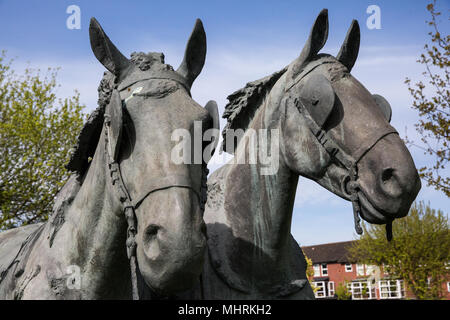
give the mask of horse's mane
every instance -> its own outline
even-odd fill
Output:
[[[77,173],[80,177],[83,176],[89,166],[89,159],[94,156],[100,136],[104,119],[105,108],[109,103],[116,81],[116,77],[107,70],[99,84],[98,91],[99,96],[98,101],[98,106],[90,115],[80,132],[75,146],[72,150],[69,161],[66,167],[69,171]],[[164,63],[164,54],[151,52],[150,53],[134,52],[131,56],[130,62],[134,63],[137,67],[143,71],[150,69],[154,63],[165,66],[166,68],[173,69],[171,66]]]
[[[240,129],[246,130],[257,109],[258,109],[261,104],[261,100],[265,95],[273,86],[276,82],[287,70],[285,67],[284,69],[258,80],[247,83],[245,87],[236,91],[227,97],[229,103],[225,106],[225,110],[222,117],[227,119],[227,123],[222,132],[223,139],[222,150],[232,154],[236,146],[231,150],[226,150],[226,137],[228,130],[233,129],[233,130]]]

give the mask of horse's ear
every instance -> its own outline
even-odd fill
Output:
[[[330,115],[333,109],[335,101],[335,93],[329,80],[319,73],[310,77],[300,91],[300,99],[310,115],[317,124],[321,127],[323,126]]]
[[[374,94],[372,95],[376,103],[380,108],[384,116],[389,123],[391,121],[392,113],[392,109],[389,103],[385,98],[380,95],[376,94]]]
[[[206,104],[205,109],[206,109],[213,120],[213,126],[211,126],[215,129],[220,130],[220,125],[218,107],[216,101],[211,100]]]
[[[92,17],[90,21],[89,32],[91,47],[93,52],[95,56],[103,65],[106,69],[112,73],[117,76],[124,70],[128,67],[130,63],[128,59],[118,50],[105,33],[100,25],[96,19]]]
[[[193,30],[188,41],[185,51],[184,58],[181,64],[177,70],[177,72],[183,76],[188,82],[190,87],[194,81],[200,73],[204,65],[205,61],[207,47],[206,42],[206,35],[201,20],[197,19]]]
[[[344,65],[346,66],[349,72],[350,72],[356,61],[359,52],[360,42],[360,28],[357,20],[353,20],[351,25],[347,33],[346,37],[336,58]]]
[[[108,136],[108,143],[109,153],[112,158],[116,161],[118,161],[119,152],[122,133],[123,123],[123,118],[122,101],[119,92],[116,90],[114,90],[111,96],[110,102],[106,108],[105,113],[105,120],[107,123],[109,129]]]
[[[211,100],[206,104],[205,108],[208,112],[212,119],[212,126],[210,129],[212,134],[211,135],[211,139],[212,143],[207,146],[209,152],[208,157],[209,155],[212,157],[218,144],[220,132],[220,125],[218,107],[216,102],[212,100]],[[207,162],[211,159],[207,158],[209,159],[205,159],[205,162]]]
[[[323,9],[319,14],[315,21],[310,33],[309,37],[304,47],[301,52],[300,56],[291,64],[290,70],[290,74],[291,78],[295,78],[301,71],[302,67],[305,63],[313,58],[322,49],[325,44],[327,40],[329,27],[328,18],[328,9]]]

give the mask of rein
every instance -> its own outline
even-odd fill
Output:
[[[168,175],[146,186],[145,191],[141,192],[135,199],[132,199],[122,177],[120,169],[120,164],[115,160],[111,150],[110,139],[109,139],[111,127],[111,115],[104,113],[105,139],[105,146],[107,157],[107,163],[112,185],[115,186],[120,202],[123,203],[123,210],[127,223],[127,237],[126,242],[127,254],[130,264],[132,288],[132,296],[133,300],[139,300],[139,295],[137,275],[138,265],[136,255],[136,248],[137,220],[135,211],[150,194],[157,191],[175,187],[189,188],[196,194],[199,200],[201,210],[203,211],[206,200],[206,178],[208,174],[208,169],[203,163],[201,191],[199,192],[192,187],[190,178],[183,175]],[[161,79],[160,77],[140,79],[140,81],[152,79]],[[179,79],[170,78],[164,78],[180,82]],[[122,108],[126,107],[123,100],[122,102]],[[125,88],[130,85],[127,85],[119,87]]]
[[[330,156],[338,161],[343,167],[347,169],[348,174],[343,180],[343,189],[349,194],[349,198],[352,203],[355,230],[358,235],[363,235],[363,230],[360,225],[361,205],[358,193],[360,187],[357,181],[358,177],[358,163],[364,156],[368,152],[381,140],[389,134],[399,134],[392,126],[386,126],[379,130],[377,135],[371,136],[351,155],[344,151],[330,136],[324,129],[315,122],[302,102],[296,97],[293,102],[299,111],[303,115],[310,130],[319,142],[325,149]],[[299,83],[305,76],[320,65],[326,63],[330,63],[327,61],[323,61],[325,62],[313,64],[312,68],[304,69],[298,79],[286,89],[286,92],[293,88],[295,84]],[[388,241],[392,241],[392,221],[386,222],[386,236]],[[285,103],[287,103],[293,98],[289,96]],[[348,184],[349,190],[346,190],[344,183]]]

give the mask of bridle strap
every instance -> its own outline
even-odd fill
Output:
[[[115,186],[120,202],[123,203],[123,210],[127,223],[127,238],[126,242],[127,254],[130,264],[132,288],[132,294],[133,300],[139,300],[139,295],[137,275],[137,271],[138,267],[136,255],[136,247],[137,221],[135,211],[148,195],[154,192],[174,187],[190,188],[198,196],[200,204],[203,204],[200,192],[193,188],[189,177],[182,175],[170,175],[161,179],[156,183],[152,182],[142,194],[138,195],[137,200],[133,201],[121,175],[120,164],[114,158],[110,151],[110,144],[109,140],[110,130],[110,126],[109,115],[105,115],[105,151],[107,155],[108,167],[110,173],[112,186]]]
[[[390,134],[398,134],[398,133],[393,127],[389,126],[385,126],[384,128],[380,128],[377,135],[366,137],[366,138],[361,146],[355,151],[353,156],[355,160],[355,163],[358,163],[368,151],[369,151],[381,140],[385,137]]]
[[[191,95],[190,91],[190,87],[187,82],[185,78],[180,75],[172,73],[168,73],[158,72],[158,73],[147,75],[149,74],[132,76],[130,80],[125,81],[120,84],[117,89],[120,91],[122,91],[127,88],[139,82],[141,82],[147,80],[171,80],[176,82],[180,84],[186,89],[189,94],[190,95]]]
[[[147,196],[156,191],[167,189],[173,187],[178,187],[191,189],[196,195],[200,201],[201,198],[199,192],[193,188],[190,177],[185,175],[168,175],[155,181],[152,179],[148,185],[143,188],[145,191],[138,194],[138,195],[132,203],[133,207],[137,209]]]
[[[344,151],[329,135],[326,131],[315,122],[304,105],[298,98],[294,98],[294,104],[303,115],[310,130],[319,142],[325,149],[330,156],[338,161],[348,172],[348,176],[350,180],[348,184],[350,188],[349,193],[349,198],[352,203],[355,229],[356,233],[360,235],[364,232],[363,231],[360,225],[360,218],[361,208],[358,193],[359,186],[357,181],[358,177],[358,163],[377,143],[390,134],[399,134],[392,126],[386,126],[378,131],[377,135],[369,136],[359,148],[351,155]],[[388,241],[392,240],[392,222],[388,222],[386,225],[386,232]],[[286,104],[293,98],[289,97],[286,100]]]
[[[303,66],[303,68],[298,74],[294,80],[289,81],[285,89],[285,92],[287,92],[291,89],[297,84],[307,75],[313,71],[315,69],[320,66],[324,64],[332,63],[335,62],[331,59],[329,58],[326,58],[317,60],[311,62],[305,66]]]

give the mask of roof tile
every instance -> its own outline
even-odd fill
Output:
[[[304,253],[314,264],[319,263],[329,263],[333,262],[340,263],[347,263],[351,262],[348,256],[348,250],[356,240],[352,241],[347,241],[343,242],[331,243],[309,246],[305,246],[301,247]]]

